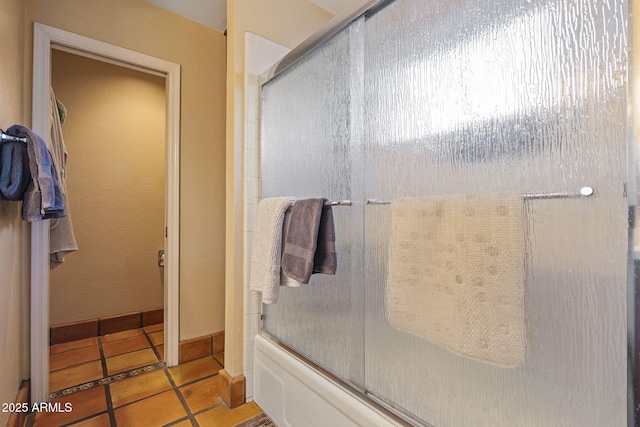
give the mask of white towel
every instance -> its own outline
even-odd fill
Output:
[[[283,220],[286,211],[294,201],[293,197],[265,198],[259,202],[256,212],[256,223],[251,262],[249,290],[262,292],[262,302],[266,304],[272,304],[277,302],[280,282],[282,237]]]
[[[525,348],[524,276],[525,242],[523,224],[523,209],[521,196],[514,194],[455,196],[394,200],[392,210],[392,234],[389,249],[389,264],[386,292],[386,314],[390,323],[396,328],[433,342],[461,355],[501,367],[514,367],[523,363]]]

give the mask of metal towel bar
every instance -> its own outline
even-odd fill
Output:
[[[521,196],[526,200],[549,199],[577,198],[579,197],[590,197],[595,193],[594,188],[587,186],[581,188],[579,192],[566,192],[544,193],[528,193]],[[393,202],[388,200],[370,199],[366,199],[365,203],[369,205],[388,205]]]
[[[326,206],[351,206],[352,204],[351,200],[327,200],[329,201],[325,201],[324,204]]]
[[[387,205],[392,203],[392,202],[387,200],[371,199],[366,199],[365,203],[367,204],[374,205]]]
[[[557,199],[568,198],[589,197],[594,194],[594,188],[587,186],[581,188],[579,192],[568,192],[546,193],[541,193],[523,194],[522,196],[525,200],[540,199]]]

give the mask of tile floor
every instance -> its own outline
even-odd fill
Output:
[[[163,324],[147,327],[84,340],[56,345],[50,348],[50,390],[58,397],[51,400],[53,404],[59,403],[60,411],[34,413],[28,418],[27,426],[32,427],[80,426],[85,427],[173,426],[232,427],[263,412],[253,401],[231,410],[222,403],[218,396],[218,372],[224,364],[224,355],[220,354],[200,359],[167,369],[161,363],[163,352]]]

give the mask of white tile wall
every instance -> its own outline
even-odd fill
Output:
[[[274,64],[290,51],[290,49],[252,33],[245,33],[245,92],[244,109],[245,125],[244,158],[244,274],[245,279],[244,288],[245,299],[244,306],[244,373],[246,381],[246,392],[247,400],[253,400],[253,347],[254,336],[258,333],[260,325],[261,303],[259,295],[249,291],[249,281],[250,259],[252,248],[256,207],[261,197],[260,184],[260,76],[267,72]]]

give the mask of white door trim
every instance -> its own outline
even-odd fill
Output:
[[[181,72],[180,65],[130,50],[38,23],[34,24],[33,86],[32,129],[44,138],[50,138],[49,110],[51,55],[51,48],[70,50],[78,54],[165,77],[167,106],[166,131],[165,247],[164,323],[165,360],[168,366],[178,365],[179,321],[179,193],[180,147],[180,92]],[[33,223],[31,229],[31,392],[33,402],[48,402],[49,344],[49,220]]]

